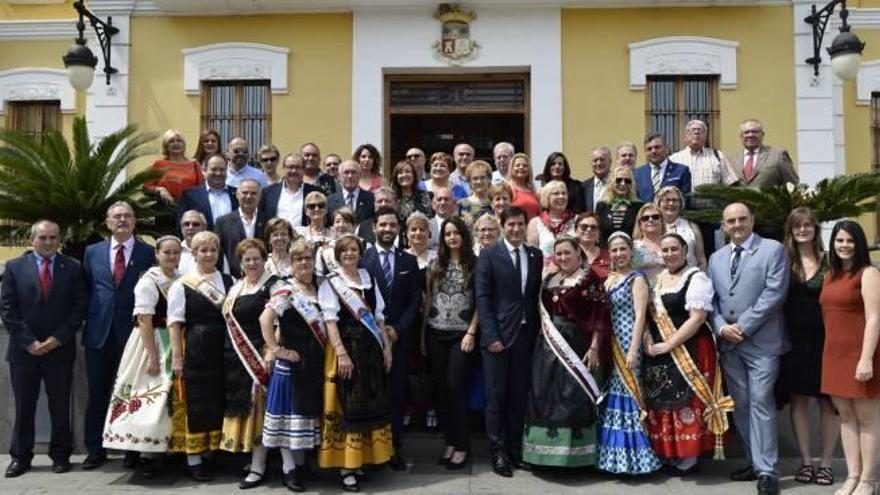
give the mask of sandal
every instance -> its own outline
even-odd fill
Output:
[[[796,472],[794,478],[797,482],[805,484],[813,483],[815,480],[815,473],[813,465],[802,465]]]
[[[833,468],[829,467],[822,467],[820,466],[817,470],[815,476],[815,484],[823,486],[829,486],[834,484]]]

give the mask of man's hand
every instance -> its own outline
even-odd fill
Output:
[[[42,349],[42,343],[35,340],[26,348],[29,353],[34,356],[39,356],[45,353]]]
[[[497,341],[491,342],[487,348],[491,353],[495,353],[496,354],[501,352],[505,350],[505,348],[503,344],[500,340],[495,340]]]
[[[719,332],[720,336],[729,342],[736,344],[740,343],[745,339],[745,335],[740,328],[736,325],[724,325]]]

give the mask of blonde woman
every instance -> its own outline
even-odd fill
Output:
[[[610,172],[608,178],[608,185],[601,201],[597,204],[596,212],[599,217],[602,237],[601,244],[606,245],[611,234],[619,231],[627,234],[627,236],[632,236],[637,222],[637,213],[644,203],[636,199],[636,186],[632,169],[625,166],[616,166]]]
[[[535,190],[533,179],[533,172],[530,159],[525,153],[516,153],[512,159],[508,174],[507,182],[510,186],[513,194],[510,205],[522,208],[526,213],[528,221],[537,216],[541,213],[541,205],[540,200]]]
[[[474,252],[477,257],[482,249],[488,248],[497,242],[501,233],[501,228],[497,217],[491,214],[487,213],[479,217],[473,226],[474,238]]]
[[[151,166],[151,170],[163,173],[161,177],[144,185],[144,190],[149,193],[157,194],[162,200],[169,204],[174,204],[180,200],[184,190],[202,183],[204,179],[201,167],[198,162],[186,156],[186,143],[181,133],[175,129],[169,129],[162,135],[162,158],[154,162]]]
[[[542,211],[540,215],[531,219],[528,224],[527,231],[527,243],[541,250],[544,256],[545,267],[552,263],[556,239],[561,235],[574,235],[574,227],[575,215],[568,207],[568,191],[565,183],[558,180],[551,180],[539,190]]]
[[[305,196],[304,202],[306,214],[309,219],[309,225],[294,228],[296,233],[305,240],[317,246],[322,245],[330,241],[332,237],[331,233],[332,229],[326,226],[327,200],[326,196],[322,192],[316,191],[312,191]]]
[[[680,189],[674,186],[665,186],[660,189],[655,197],[655,202],[662,214],[666,232],[679,234],[687,242],[687,266],[696,266],[705,272],[707,268],[707,260],[704,247],[703,238],[699,226],[680,216],[685,204],[685,199]]]
[[[646,276],[652,288],[655,284],[657,276],[663,269],[664,265],[661,253],[660,242],[665,231],[665,227],[659,207],[653,203],[646,203],[639,210],[637,216],[638,220],[633,235],[635,252],[634,257],[635,266]]]
[[[483,214],[492,211],[492,209],[489,198],[489,191],[492,173],[491,166],[486,162],[481,160],[477,160],[469,164],[465,172],[472,194],[459,202],[459,215],[470,225]]]

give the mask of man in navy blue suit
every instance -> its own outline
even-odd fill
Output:
[[[539,326],[538,306],[543,258],[541,251],[524,244],[526,233],[526,213],[518,206],[509,206],[500,214],[504,238],[492,246],[483,250],[478,259],[475,277],[476,306],[480,317],[480,343],[482,351],[487,401],[485,413],[486,429],[490,439],[493,471],[504,477],[512,477],[512,468],[529,469],[528,465],[522,462],[522,441],[525,409],[531,371],[532,351]]]
[[[662,134],[654,133],[648,135],[645,140],[645,147],[647,163],[635,169],[635,180],[637,187],[637,195],[640,200],[646,202],[653,202],[655,194],[663,187],[670,186],[676,186],[686,197],[691,191],[691,174],[689,168],[685,165],[669,161],[667,157],[668,153]]]
[[[378,208],[374,220],[374,229],[376,244],[365,252],[363,264],[378,285],[385,304],[385,324],[393,328],[389,333],[393,346],[393,356],[390,376],[392,391],[392,432],[395,453],[389,462],[390,467],[395,470],[403,470],[407,468],[402,456],[402,439],[406,378],[406,351],[416,337],[416,320],[420,304],[422,285],[417,259],[394,245],[399,233],[398,217],[395,210],[387,206]]]
[[[227,169],[226,157],[218,153],[207,158],[205,174],[205,182],[189,189],[185,190],[178,205],[177,211],[176,224],[179,228],[181,218],[186,211],[195,210],[203,214],[207,222],[207,230],[213,230],[216,219],[237,209],[236,188],[226,185]],[[179,230],[177,235],[182,236]]]
[[[10,452],[12,460],[5,473],[8,478],[20,476],[30,468],[33,451],[35,431],[34,421],[41,380],[45,385],[52,426],[49,454],[53,462],[53,472],[62,473],[70,470],[69,457],[72,451],[72,434],[70,422],[70,399],[75,348],[75,335],[81,326],[88,298],[82,268],[77,261],[57,252],[60,245],[60,228],[54,222],[43,220],[35,223],[31,229],[32,251],[6,263],[0,294],[0,316],[11,337],[6,358],[9,363],[12,388],[15,400],[15,415]]]
[[[302,156],[297,153],[290,153],[282,160],[282,170],[284,174],[282,180],[263,189],[260,201],[259,208],[266,219],[281,217],[291,223],[294,228],[309,225],[309,219],[306,213],[305,198],[309,193],[321,190],[316,186],[303,182],[304,164]]]
[[[121,356],[133,327],[132,320],[134,301],[134,288],[141,274],[155,263],[154,249],[134,238],[136,219],[133,209],[127,202],[116,202],[108,208],[106,224],[111,234],[110,238],[88,246],[84,255],[83,266],[91,295],[88,308],[83,336],[83,343],[85,347],[89,394],[85,420],[85,444],[89,454],[81,466],[87,470],[99,467],[106,459],[106,452],[102,445],[103,428],[112,388]],[[132,453],[127,453],[125,463],[126,467],[133,467],[138,457]]]

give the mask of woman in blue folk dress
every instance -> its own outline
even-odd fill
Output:
[[[644,406],[638,380],[641,357],[640,349],[645,327],[649,290],[644,275],[632,269],[633,241],[626,233],[616,232],[609,237],[608,245],[614,270],[605,283],[611,309],[612,329],[612,349],[613,363],[608,390],[604,403],[606,408],[602,411],[599,432],[599,468],[607,472],[623,474],[645,474],[658,470],[662,465],[653,451],[642,421]]]

